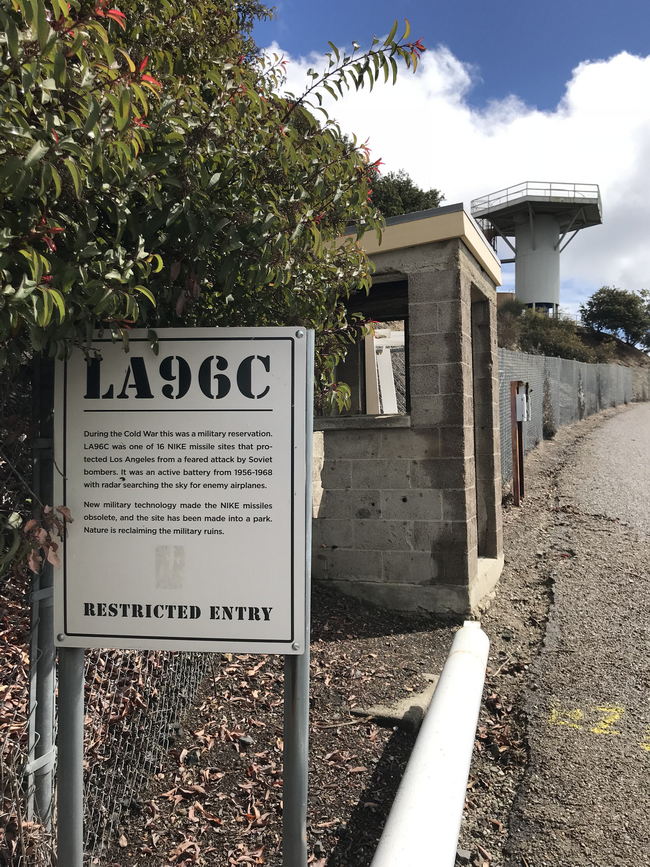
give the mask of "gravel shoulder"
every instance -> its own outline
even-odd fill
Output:
[[[527,496],[520,509],[507,504],[504,511],[506,565],[495,597],[481,619],[492,645],[460,842],[459,863],[475,865],[597,865],[611,862],[576,860],[567,848],[540,855],[549,826],[537,788],[549,792],[549,803],[560,790],[551,780],[556,768],[536,761],[545,753],[536,733],[543,730],[567,741],[568,727],[547,725],[551,699],[582,708],[588,697],[570,687],[558,693],[540,663],[547,621],[558,583],[570,571],[583,593],[566,600],[582,621],[578,602],[592,588],[589,555],[603,552],[602,570],[619,576],[618,584],[597,583],[604,611],[639,565],[627,560],[624,568],[614,570],[611,559],[623,545],[635,549],[638,533],[609,518],[586,516],[565,495],[565,470],[573,465],[592,433],[635,410],[613,410],[564,430],[528,456],[526,463]],[[102,864],[120,867],[251,864],[281,865],[282,660],[263,656],[216,656],[212,678],[205,685],[201,699],[186,717],[162,768],[132,809]],[[318,586],[313,601],[311,762],[309,825],[310,864],[320,867],[368,867],[414,741],[414,733],[398,728],[380,728],[373,719],[354,717],[349,709],[393,702],[427,687],[427,673],[439,673],[454,635],[454,625],[426,617],[415,619],[377,610]],[[626,708],[640,708],[642,690],[622,696],[614,680],[588,696],[595,702],[625,701]],[[594,761],[593,744],[611,743],[612,738],[585,740],[585,761]],[[620,741],[639,763],[639,745],[621,737]],[[549,635],[569,635],[552,614]],[[606,628],[601,621],[589,623],[592,631]],[[604,810],[602,834],[612,820]],[[567,818],[560,803],[555,815]],[[639,632],[637,653],[644,639]]]
[[[554,599],[543,648],[534,667],[526,699],[531,757],[513,814],[506,865],[564,865],[579,867],[631,867],[642,862],[650,846],[648,811],[650,759],[650,662],[648,656],[650,632],[650,525],[650,404],[631,408],[606,422],[583,441],[577,460],[560,474],[557,495],[558,520],[551,537],[553,548],[565,553],[553,572]]]

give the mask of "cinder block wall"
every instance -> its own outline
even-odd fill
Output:
[[[408,281],[409,318],[407,327],[410,392],[410,416],[366,417],[324,420],[315,438],[314,494],[314,578],[333,582],[344,591],[383,606],[403,610],[423,610],[455,615],[468,613],[494,584],[501,569],[500,474],[498,427],[498,382],[496,372],[496,295],[494,287],[459,239],[374,256],[377,272],[405,276]],[[475,419],[473,410],[474,368],[482,394],[481,419]],[[477,523],[477,500],[481,505],[481,561]],[[475,420],[482,435],[475,461]],[[478,304],[482,315],[473,316],[472,304]],[[476,462],[481,467],[478,498]],[[478,344],[473,354],[472,336]]]

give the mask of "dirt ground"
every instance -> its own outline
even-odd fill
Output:
[[[204,685],[202,696],[185,719],[164,765],[138,801],[130,804],[130,814],[101,863],[105,867],[166,867],[170,865],[281,865],[282,759],[282,660],[276,656],[216,656],[213,675]],[[379,727],[373,719],[351,716],[350,708],[394,701],[427,686],[426,674],[440,672],[456,626],[427,617],[405,617],[365,606],[318,586],[313,593],[309,838],[311,864],[320,867],[368,867],[414,741],[412,731]],[[559,432],[554,441],[543,444],[526,459],[527,495],[520,509],[505,501],[504,514],[506,564],[497,593],[481,620],[491,642],[490,659],[459,845],[458,864],[491,867],[503,866],[512,805],[528,764],[526,690],[535,686],[529,677],[542,643],[552,596],[554,571],[571,554],[553,539],[553,527],[572,519],[562,508],[557,494],[559,473],[574,457],[582,439],[617,411],[613,410]]]

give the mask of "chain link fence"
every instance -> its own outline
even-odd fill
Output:
[[[86,652],[85,740],[84,761],[85,851],[90,863],[99,864],[102,848],[111,837],[123,815],[142,809],[139,798],[152,774],[158,770],[163,756],[173,742],[183,713],[194,700],[201,684],[215,663],[214,654],[159,652],[113,651],[90,651]]]
[[[4,578],[0,599],[0,650],[2,661],[0,669],[0,867],[26,867],[30,865],[47,865],[51,863],[52,841],[40,824],[29,820],[30,811],[28,805],[34,795],[33,788],[26,785],[26,769],[29,757],[29,732],[30,724],[29,691],[30,669],[28,600],[29,592],[29,579],[24,572]]]
[[[159,768],[163,756],[173,743],[184,711],[194,702],[200,686],[217,662],[212,654],[153,651],[149,652],[96,650],[86,652],[85,671],[84,828],[85,864],[100,865],[102,849],[115,833],[120,820],[131,812],[141,809],[140,796],[150,778]],[[0,729],[0,867],[44,867],[54,864],[54,838],[32,817],[33,783],[29,783],[29,722],[34,710],[29,701],[29,619],[24,586],[17,588],[9,580],[4,584],[2,612],[11,614],[15,629],[3,638],[2,718]]]
[[[502,478],[505,484],[512,476],[510,382],[521,381],[528,383],[530,396],[530,419],[523,424],[524,451],[528,452],[544,438],[551,438],[559,427],[571,424],[599,411],[636,400],[647,400],[650,383],[650,373],[648,367],[635,369],[616,364],[591,364],[560,358],[535,355],[499,348],[499,385],[501,456]]]

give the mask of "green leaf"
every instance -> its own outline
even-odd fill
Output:
[[[9,19],[7,20],[6,29],[7,43],[11,57],[15,60],[19,60],[21,55],[19,44],[19,38],[18,31],[13,20]]]
[[[26,157],[24,163],[25,168],[40,160],[49,149],[49,146],[38,140],[32,147]]]
[[[40,48],[45,49],[52,32],[46,17],[46,12],[43,0],[31,0],[31,4],[33,16],[32,21],[32,29],[39,43]]]
[[[393,43],[395,35],[397,31],[398,26],[398,22],[399,21],[395,20],[389,34],[386,38],[384,42],[384,46],[387,47]]]
[[[57,51],[54,61],[53,74],[57,87],[61,88],[65,85],[66,77],[66,60],[63,51]]]
[[[65,316],[65,305],[63,297],[60,292],[56,289],[48,286],[47,291],[53,300],[56,305],[59,315],[59,321],[63,320]]]
[[[328,44],[332,51],[336,59],[336,62],[339,63],[340,61],[340,52],[338,48],[333,42],[329,41],[328,40]]]
[[[62,189],[62,183],[60,175],[58,171],[53,164],[50,164],[51,177],[55,187],[55,195],[57,199],[60,197]]]
[[[156,305],[156,301],[154,296],[151,291],[147,288],[141,285],[135,285],[134,290],[144,295],[150,302],[155,308]]]
[[[42,294],[42,307],[41,305],[37,317],[37,323],[42,327],[46,327],[50,322],[53,310],[53,300],[49,290],[43,287],[39,287]]]
[[[52,0],[52,4],[55,11],[55,15],[57,19],[62,17],[66,20],[69,14],[69,9],[65,0]]]
[[[159,346],[159,341],[157,333],[153,330],[148,330],[147,334],[147,338],[150,342],[150,346],[154,355],[154,356],[158,356],[160,347]]]
[[[82,177],[78,166],[72,158],[66,158],[65,164],[70,174],[74,187],[77,198],[81,198],[81,191]]]
[[[131,96],[130,90],[127,88],[123,88],[120,95],[119,106],[116,115],[116,122],[118,131],[124,131],[130,120]]]
[[[83,132],[87,134],[93,130],[98,120],[101,111],[101,107],[98,101],[93,96],[91,99],[91,107],[83,127]]]
[[[136,84],[132,84],[130,87],[142,106],[144,115],[148,114],[149,110],[149,106],[148,101],[144,92],[140,86]]]
[[[130,72],[133,73],[136,71],[136,66],[129,54],[124,50],[118,47],[117,49],[123,56],[125,58]]]
[[[405,19],[405,28],[403,36],[401,41],[405,41],[409,36],[411,32],[411,27],[409,19]]]
[[[397,63],[394,57],[390,57],[389,60],[392,72],[392,80],[393,86],[397,80],[398,70]]]
[[[86,24],[86,26],[89,30],[93,30],[98,33],[102,42],[108,45],[109,41],[108,34],[104,27],[97,21],[92,21]]]

